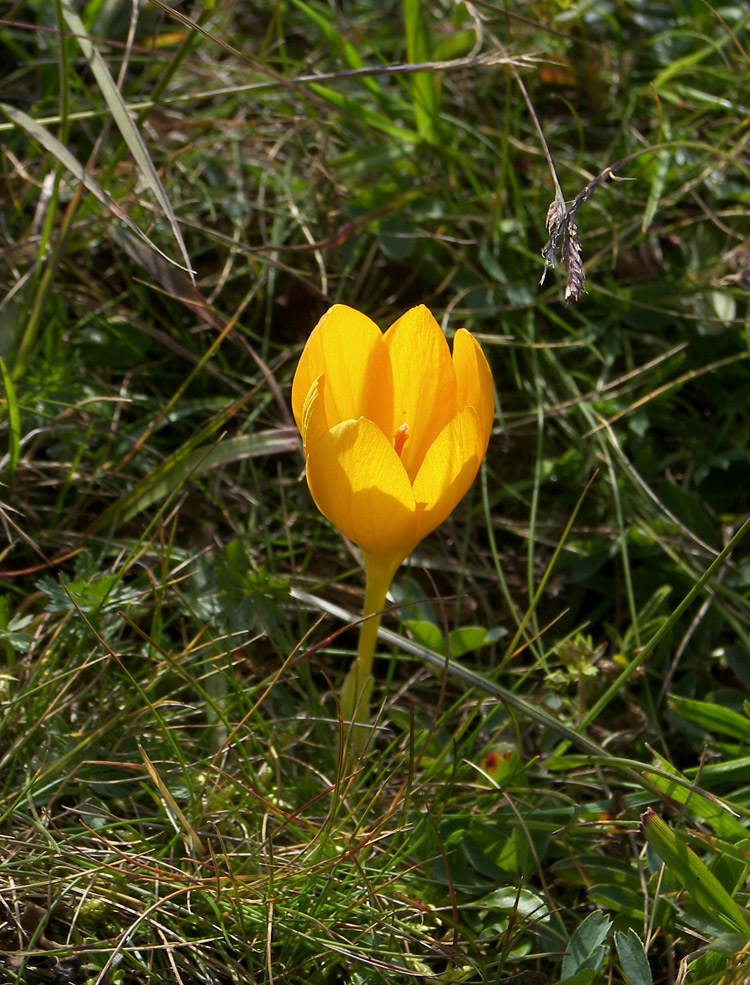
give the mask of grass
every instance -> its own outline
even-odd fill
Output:
[[[748,347],[748,15],[741,6],[631,0],[605,5],[404,2],[149,4],[136,9],[121,1],[13,0],[2,12],[0,307],[2,520],[6,537],[0,561],[0,920],[1,980],[16,983],[395,983],[400,981],[739,985],[747,979],[750,780],[748,551],[743,531],[750,501]],[[463,324],[481,340],[497,381],[497,423],[483,471],[463,504],[397,574],[376,666],[377,727],[368,755],[353,772],[339,763],[336,693],[354,651],[364,585],[359,560],[311,505],[289,406],[290,381],[302,344],[323,310],[342,299],[386,326],[413,303],[428,303],[450,334]],[[544,143],[568,203],[588,189],[575,214],[587,288],[578,304],[564,304],[565,270],[542,273],[546,212],[556,193]]]

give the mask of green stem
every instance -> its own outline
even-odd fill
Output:
[[[366,579],[366,587],[364,609],[364,620],[361,625],[357,656],[357,660],[365,673],[371,673],[377,637],[388,590],[396,570],[391,566],[383,567],[367,558],[365,567]]]
[[[363,752],[369,733],[369,710],[370,697],[373,685],[372,668],[378,631],[388,590],[398,565],[383,565],[370,558],[365,560],[366,587],[363,620],[361,624],[357,655],[343,683],[340,695],[341,714],[347,731],[351,750],[359,756]]]

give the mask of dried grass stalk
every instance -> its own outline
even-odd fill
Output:
[[[567,274],[564,298],[565,302],[577,302],[585,292],[585,274],[583,265],[581,244],[575,219],[578,209],[590,196],[601,182],[609,178],[619,180],[612,167],[607,167],[586,186],[568,206],[559,192],[548,208],[546,224],[550,236],[541,253],[545,263],[539,284],[544,283],[548,269],[555,265],[559,250],[561,262]]]

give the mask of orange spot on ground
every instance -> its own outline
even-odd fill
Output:
[[[497,770],[499,766],[499,755],[495,752],[490,752],[482,761],[482,765],[486,772],[491,774]]]

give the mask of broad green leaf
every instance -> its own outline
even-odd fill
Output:
[[[477,41],[477,33],[473,30],[466,29],[462,30],[452,30],[434,39],[431,52],[431,60],[436,61],[450,60],[466,56],[472,49]]]
[[[418,229],[412,220],[397,214],[383,220],[378,235],[378,242],[383,252],[389,260],[399,263],[403,263],[412,255],[417,244],[421,237]]]
[[[600,884],[610,884],[618,886],[631,886],[634,891],[641,891],[639,878],[633,867],[622,860],[592,855],[594,856],[564,858],[552,864],[551,869],[557,879],[563,880],[567,885],[584,886]]]
[[[623,973],[630,985],[652,985],[653,979],[650,967],[643,943],[631,927],[626,933],[615,932],[614,937],[615,944],[621,964]]]
[[[515,913],[528,917],[533,917],[537,920],[545,918],[550,914],[548,908],[540,896],[526,889],[518,889],[514,887],[507,887],[487,894],[477,901],[477,906]]]
[[[603,944],[609,932],[612,922],[602,911],[594,911],[583,920],[572,936],[568,944],[567,951],[562,963],[561,982],[566,982],[578,973],[588,969],[596,971],[600,968],[604,960],[606,949]]]
[[[644,914],[644,905],[642,891],[636,892],[624,886],[613,885],[592,885],[588,892],[588,898],[594,903],[612,913],[626,916],[633,920],[643,920]]]
[[[444,648],[444,641],[443,636],[438,626],[433,622],[426,620],[407,620],[404,625],[412,635],[416,642],[437,652]]]
[[[469,863],[482,875],[493,882],[502,882],[508,874],[497,866],[494,862],[471,835],[466,835],[461,843],[461,848]]]
[[[561,980],[560,985],[587,985],[591,985],[598,973],[596,969],[590,968],[585,968],[569,977]]]
[[[486,645],[487,641],[487,631],[484,627],[476,626],[463,626],[452,631],[449,635],[449,650],[451,657],[456,658],[460,657],[467,653],[477,650]]]
[[[741,934],[750,940],[750,923],[746,911],[739,906],[704,863],[653,810],[649,809],[641,817],[641,827],[645,838],[664,863],[667,869],[679,882],[695,903],[729,930]]]

